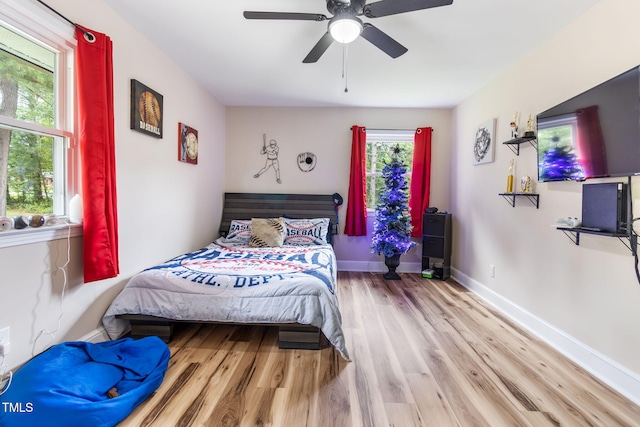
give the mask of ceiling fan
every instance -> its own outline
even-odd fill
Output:
[[[327,0],[327,10],[333,15],[330,19],[324,14],[277,12],[267,12],[245,11],[243,15],[247,19],[278,20],[298,20],[321,21],[329,20],[327,31],[304,59],[302,63],[316,63],[334,41],[345,44],[349,43],[361,36],[393,58],[397,58],[407,52],[407,48],[371,24],[362,22],[358,17],[376,18],[453,4],[453,0],[381,0],[367,5],[365,0]]]

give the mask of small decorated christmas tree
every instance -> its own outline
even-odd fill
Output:
[[[408,186],[405,175],[407,171],[405,164],[399,159],[400,148],[395,146],[391,159],[383,168],[382,174],[385,184],[385,189],[380,195],[375,211],[374,232],[372,242],[372,252],[384,255],[389,272],[384,275],[385,279],[397,280],[401,277],[394,271],[399,264],[399,256],[408,252],[416,243],[411,240],[410,236],[412,228],[408,205]]]
[[[557,146],[549,151],[545,152],[541,162],[539,179],[542,181],[569,180],[579,180],[584,178],[584,173],[577,159],[576,155],[571,148]]]

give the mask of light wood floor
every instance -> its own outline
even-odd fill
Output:
[[[280,426],[285,427],[320,426],[334,427],[347,426],[640,426],[640,408],[624,398],[486,305],[478,298],[453,282],[430,281],[415,274],[404,274],[402,281],[385,281],[380,274],[339,272],[339,293],[344,329],[352,362],[345,362],[332,347],[319,351],[277,349],[277,330],[267,327],[191,325],[181,327],[170,344],[172,356],[163,385],[120,426]]]

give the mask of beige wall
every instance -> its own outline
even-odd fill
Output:
[[[636,24],[640,11],[640,2],[633,0],[603,0],[573,23],[525,57],[504,74],[455,109],[451,200],[454,211],[468,213],[459,217],[454,232],[454,263],[457,270],[456,277],[488,298],[537,325],[541,334],[557,335],[573,342],[564,349],[583,347],[586,353],[593,349],[598,358],[621,372],[627,371],[631,383],[635,382],[637,399],[640,382],[640,286],[634,274],[634,260],[629,250],[618,239],[583,235],[579,246],[574,245],[563,233],[549,226],[560,216],[581,216],[581,183],[571,182],[536,184],[535,189],[540,195],[540,209],[535,209],[527,200],[518,200],[514,209],[497,195],[505,191],[509,160],[516,158],[517,178],[523,175],[537,176],[536,149],[523,145],[518,158],[505,146],[497,146],[495,163],[478,166],[471,166],[472,135],[476,125],[490,118],[497,118],[498,141],[509,140],[509,123],[515,111],[534,115],[640,63],[640,27]],[[640,182],[634,177],[635,198],[640,193]],[[489,276],[489,264],[496,265],[495,279]]]
[[[239,191],[285,193],[341,194],[346,202],[339,210],[340,222],[340,232],[343,233],[347,203],[351,147],[351,125],[357,125],[380,129],[411,129],[428,126],[433,127],[432,151],[433,161],[431,193],[432,204],[443,210],[450,209],[449,182],[451,109],[385,109],[363,108],[270,108],[228,107],[227,113],[226,190],[230,192]],[[350,237],[342,234],[336,237],[335,248],[340,270],[384,271],[383,257],[370,253],[371,237]],[[279,147],[279,160],[282,184],[276,183],[275,174],[271,170],[257,179],[252,176],[265,165],[265,156],[260,154],[263,133],[268,141],[275,139]],[[296,165],[297,154],[311,150],[317,157],[317,165],[313,171],[304,173]],[[420,271],[419,246],[402,257],[400,271]],[[373,213],[369,217],[369,234],[372,229]]]
[[[36,353],[51,343],[90,337],[100,331],[101,318],[109,303],[132,274],[153,264],[204,245],[214,238],[220,221],[224,176],[225,109],[219,103],[135,30],[121,19],[101,0],[86,2],[63,0],[49,0],[49,4],[74,21],[110,36],[113,42],[115,102],[115,131],[119,224],[120,276],[114,279],[82,285],[81,259],[82,255],[81,238],[71,238],[71,262],[69,266],[69,282],[64,302],[60,327],[53,339],[44,336],[35,343]],[[67,259],[67,240],[58,241],[0,249],[0,328],[9,326],[11,330],[11,353],[6,360],[10,367],[19,365],[31,356],[36,338],[42,329],[56,330],[64,276],[59,269]],[[129,90],[131,78],[135,78],[164,95],[164,138],[157,139],[129,130]],[[199,130],[199,162],[197,166],[177,162],[177,130],[178,122],[183,122]],[[58,20],[52,13],[49,19]]]

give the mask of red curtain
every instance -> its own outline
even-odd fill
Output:
[[[367,233],[366,221],[367,217],[366,202],[366,130],[364,127],[352,126],[352,141],[351,158],[350,177],[346,218],[345,234],[351,236],[365,236]]]
[[[431,155],[431,147],[432,127],[417,128],[414,139],[414,149],[411,179],[409,204],[411,219],[411,223],[413,227],[411,237],[418,237],[422,235],[422,216],[425,207],[429,207],[430,189]]]
[[[76,36],[78,43],[76,54],[79,141],[82,167],[84,279],[85,283],[113,277],[119,275],[118,236],[114,126],[112,44],[109,36],[87,29],[76,28]]]
[[[598,106],[594,105],[576,111],[577,123],[577,142],[581,165],[583,166],[586,178],[607,176],[608,172],[606,152],[603,135],[599,118]]]

